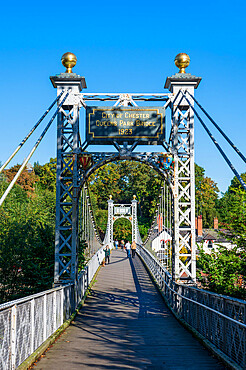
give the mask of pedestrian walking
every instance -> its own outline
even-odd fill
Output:
[[[124,240],[121,240],[120,245],[120,246],[123,252],[124,249],[124,245],[125,246]]]
[[[132,258],[136,257],[135,256],[137,246],[135,241],[133,241],[131,246]]]
[[[103,249],[105,253],[105,265],[107,262],[107,260],[109,265],[110,261],[110,249],[108,245],[107,244],[105,249]]]
[[[114,245],[115,243],[115,248],[117,251],[118,247],[118,243],[119,244],[118,240],[115,240]]]
[[[128,240],[127,243],[125,245],[126,250],[127,254],[127,257],[130,258],[131,246],[131,245]]]

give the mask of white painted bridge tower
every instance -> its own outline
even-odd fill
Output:
[[[142,244],[142,242],[138,228],[137,213],[137,206],[138,202],[134,194],[131,204],[114,204],[114,202],[111,195],[108,201],[108,216],[107,227],[104,240],[104,244],[113,247],[113,228],[114,222],[121,218],[127,219],[131,222],[132,226],[132,241],[134,241],[138,244]]]
[[[195,183],[194,160],[194,114],[192,109],[185,98],[189,94],[194,96],[194,91],[202,79],[185,72],[185,68],[189,65],[190,59],[187,54],[177,54],[174,62],[180,71],[174,75],[166,79],[165,86],[176,98],[171,105],[172,129],[170,139],[174,161],[174,170],[172,182],[173,186],[173,236],[172,240],[173,246],[172,250],[173,254],[172,273],[173,277],[176,281],[185,280],[192,282],[196,282],[196,246],[195,223]],[[193,106],[193,99],[190,99]]]
[[[52,84],[57,90],[57,95],[63,90],[68,96],[61,106],[57,122],[57,180],[55,269],[55,284],[65,284],[76,281],[78,268],[79,230],[79,198],[81,194],[81,190],[92,173],[102,166],[108,163],[121,160],[137,161],[145,164],[155,170],[163,177],[164,187],[168,189],[170,197],[171,207],[170,227],[172,235],[172,275],[174,280],[194,284],[196,280],[195,206],[194,149],[194,128],[193,99],[189,103],[187,99],[194,96],[194,91],[202,79],[185,72],[185,68],[189,63],[189,55],[182,53],[175,58],[175,64],[180,69],[178,73],[166,79],[165,87],[170,92],[160,93],[87,93],[83,91],[86,87],[85,78],[71,71],[77,60],[74,54],[66,53],[63,57],[63,64],[67,69],[65,73],[51,77]],[[114,205],[113,199],[108,199],[108,223],[104,243],[112,245],[113,241],[113,225],[117,218],[125,216],[132,224],[132,239],[141,244],[137,220],[137,200],[133,199],[130,205]],[[115,124],[104,130],[105,125],[97,126],[96,122],[108,117],[113,111]],[[93,152],[88,151],[88,147],[93,145],[99,146],[110,145],[114,147],[114,152],[104,152],[103,149]],[[123,116],[127,121],[127,115],[134,116],[131,128],[122,129],[119,123]],[[85,110],[85,125],[83,126],[84,142],[82,142],[79,127],[80,109]],[[150,152],[139,152],[134,149],[141,145],[149,145]],[[128,209],[124,215],[115,213],[116,206]],[[152,149],[156,145],[161,146],[165,152],[157,152]],[[171,109],[171,122],[167,122],[168,118],[166,114],[167,109]],[[144,118],[141,125],[137,125],[137,120],[140,116]],[[107,106],[100,106],[102,101],[107,102]],[[166,131],[169,123],[170,134]],[[140,105],[144,102],[145,106]]]

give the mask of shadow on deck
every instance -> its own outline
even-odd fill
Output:
[[[178,323],[166,306],[151,280],[139,258],[127,259],[125,252],[118,250],[112,252],[111,263],[100,269],[97,279],[85,304],[70,327],[64,333],[54,345],[36,365],[37,369],[112,369],[210,369],[224,369],[223,365],[218,361]]]

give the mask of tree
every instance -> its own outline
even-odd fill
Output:
[[[16,183],[22,187],[23,189],[27,191],[29,195],[35,192],[35,185],[38,181],[38,178],[36,177],[34,172],[28,172],[25,168],[19,177]],[[8,169],[4,170],[4,174],[5,178],[8,182],[11,182],[20,168],[21,166],[18,164]]]
[[[98,225],[102,230],[106,231],[108,200],[111,194],[115,203],[125,203],[129,204],[133,198],[133,195],[136,195],[138,200],[138,221],[140,226],[139,228],[143,238],[147,236],[147,232],[155,212],[161,185],[163,180],[159,174],[148,166],[138,162],[129,161],[125,161],[112,162],[100,168],[90,177],[88,181],[91,199]],[[124,223],[124,229],[126,226]]]
[[[97,209],[102,209],[107,210],[108,206],[107,202],[111,194],[116,203],[120,202],[121,198],[122,189],[119,185],[119,183],[121,176],[119,169],[116,163],[113,162],[101,167],[91,175],[88,181],[90,192],[91,197],[93,197],[93,206]]]
[[[34,171],[36,175],[39,179],[39,186],[43,189],[49,190],[53,192],[55,192],[56,188],[56,158],[50,158],[50,162],[43,165],[40,165],[38,162],[34,163]]]
[[[197,262],[197,276],[200,281],[204,287],[216,293],[222,294],[229,295],[240,298],[246,298],[246,292],[243,286],[242,282],[243,276],[245,273],[245,256],[243,256],[238,252],[237,248],[230,250],[221,247],[218,252],[214,252],[210,254],[205,254],[202,247],[199,252],[200,255]]]
[[[116,220],[114,224],[114,240],[122,240],[122,239],[126,241],[127,240],[132,241],[132,226],[129,220],[123,218],[119,218],[121,219]]]
[[[218,252],[214,252],[210,255],[206,255],[201,248],[197,266],[198,270],[198,277],[204,286],[215,292],[230,295],[241,298],[246,298],[245,284],[246,282],[246,207],[245,200],[246,192],[242,187],[238,179],[234,177],[227,191],[223,194],[222,198],[216,201],[216,207],[220,220],[220,226],[225,227],[219,232],[226,238],[230,240],[235,247],[229,250],[225,248],[220,248]],[[246,173],[241,175],[244,181],[246,180]],[[202,272],[206,274],[206,279],[202,278],[201,274]]]
[[[195,190],[196,212],[197,215],[202,215],[203,220],[203,224],[205,228],[213,227],[213,218],[217,215],[216,204],[218,197],[219,190],[216,183],[210,178],[205,176],[205,170],[201,167],[195,164]]]
[[[0,212],[0,279],[1,283],[0,290],[0,298],[1,302],[10,300],[51,288],[53,279],[54,255],[55,204],[55,194],[47,190],[37,189],[29,196],[29,191],[17,184],[12,190],[1,207]],[[9,184],[5,178],[0,181],[0,193],[2,194]]]
[[[236,244],[239,251],[246,251],[246,193],[239,181],[236,177],[234,177],[227,191],[223,196],[218,202],[218,213],[219,211],[221,221],[225,226],[227,230],[230,230],[230,233],[225,235],[228,238],[234,243]],[[240,175],[245,182],[246,180],[246,173]]]

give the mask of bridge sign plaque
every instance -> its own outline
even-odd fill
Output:
[[[131,206],[126,207],[124,206],[114,206],[114,215],[124,215],[131,214]]]
[[[164,140],[165,132],[165,109],[161,107],[107,107],[91,106],[86,108],[86,140],[92,144],[103,145],[112,143],[112,141],[122,142],[125,141],[130,143],[138,140],[139,143],[157,144],[162,142]]]

